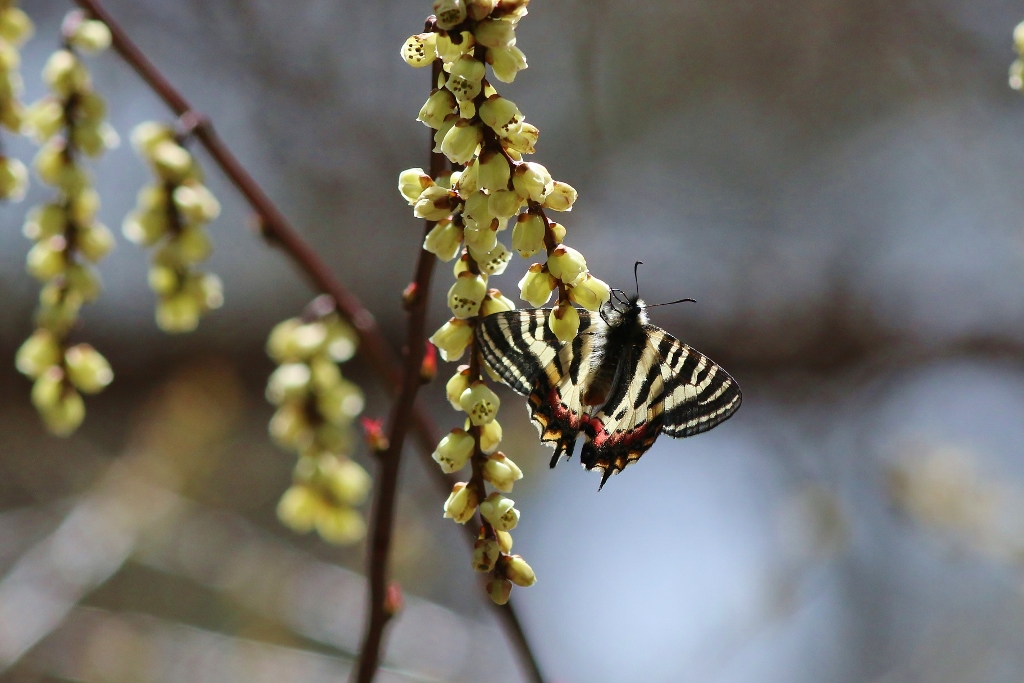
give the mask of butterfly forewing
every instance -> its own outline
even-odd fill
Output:
[[[651,325],[644,325],[652,341],[657,344],[663,360],[664,394],[662,400],[664,404],[663,431],[670,436],[680,438],[694,435],[709,430],[731,416],[739,408],[742,398],[738,383],[720,366],[658,327]]]

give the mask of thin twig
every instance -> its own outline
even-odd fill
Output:
[[[360,352],[365,353],[376,374],[395,391],[402,391],[403,381],[398,362],[370,312],[348,291],[291,224],[216,134],[211,121],[196,110],[131,40],[127,33],[98,0],[73,0],[85,11],[108,26],[112,36],[112,46],[179,118],[183,128],[203,145],[216,164],[247,200],[259,219],[262,233],[267,240],[284,251],[316,289],[332,296],[339,310],[355,327],[361,338]],[[543,683],[543,678],[513,606],[495,606],[531,683]],[[422,408],[415,403],[405,409],[405,425],[413,428],[421,451],[428,460],[440,437],[438,430]],[[417,379],[423,351],[423,334],[421,329],[418,344],[411,345],[406,367],[414,367]],[[437,467],[429,467],[440,492],[448,494],[452,482]],[[425,286],[417,293],[425,308],[427,290]],[[465,528],[470,546],[476,539],[471,529]],[[419,362],[410,366],[411,355],[419,355]]]
[[[377,489],[373,507],[368,554],[368,572],[370,591],[367,622],[354,680],[358,683],[371,683],[377,671],[385,626],[394,613],[389,609],[387,591],[388,565],[392,537],[398,477],[402,451],[417,393],[421,384],[421,370],[425,350],[426,334],[425,322],[431,276],[437,256],[421,247],[417,261],[415,276],[406,301],[408,316],[404,371],[400,393],[393,406],[388,429],[388,447],[380,456],[380,466],[377,476]],[[431,151],[429,173],[432,178],[438,178],[450,168],[444,155]],[[426,220],[424,237],[437,223]],[[432,82],[436,82],[439,72],[439,61],[433,69]]]

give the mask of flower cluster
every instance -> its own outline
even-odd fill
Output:
[[[1019,91],[1024,90],[1024,20],[1015,27],[1013,34],[1014,48],[1019,57],[1011,64],[1009,71],[1009,84],[1012,89]]]
[[[139,124],[132,132],[132,144],[154,172],[155,180],[139,192],[136,209],[126,217],[121,230],[128,239],[143,246],[156,246],[149,274],[149,285],[157,296],[156,319],[159,328],[171,333],[194,331],[205,312],[220,307],[223,301],[221,280],[215,275],[201,272],[194,266],[210,257],[213,244],[204,226],[219,215],[220,204],[202,181],[202,172],[194,158],[185,148],[171,127],[154,122]]]
[[[270,433],[278,444],[297,453],[298,461],[294,471],[294,483],[284,494],[278,505],[278,516],[284,524],[301,533],[315,529],[328,542],[343,544],[359,541],[365,534],[365,523],[360,513],[353,508],[365,501],[371,484],[367,471],[347,456],[353,449],[353,419],[363,410],[364,398],[358,386],[343,377],[337,364],[351,358],[356,351],[356,332],[333,312],[333,301],[327,313],[322,298],[311,305],[305,319],[293,318],[280,323],[271,331],[266,351],[279,365],[269,379],[266,391],[267,400],[278,407],[270,423]]]
[[[24,107],[20,99],[22,91],[22,82],[19,70],[20,58],[18,47],[31,36],[33,29],[32,22],[26,14],[16,6],[16,0],[0,1],[0,125],[16,133],[21,133],[24,117]],[[28,185],[28,170],[20,160],[0,154],[0,200],[20,201],[24,196]]]
[[[457,483],[444,506],[445,516],[463,524],[480,512],[480,530],[473,561],[474,569],[493,575],[487,587],[494,602],[506,603],[513,584],[528,586],[536,580],[533,571],[521,557],[511,554],[511,531],[518,522],[520,513],[505,495],[522,475],[518,465],[498,450],[502,428],[495,418],[501,402],[485,382],[473,332],[481,317],[515,308],[513,302],[489,285],[489,278],[504,272],[514,250],[524,257],[545,252],[546,262],[533,264],[519,283],[521,298],[535,306],[543,305],[557,289],[558,301],[548,318],[551,329],[563,343],[574,338],[581,323],[573,302],[595,311],[609,298],[609,287],[591,275],[581,254],[564,244],[565,228],[547,217],[546,210],[569,211],[577,197],[574,188],[553,178],[544,166],[522,159],[534,152],[539,133],[514,103],[500,96],[487,78],[487,64],[496,80],[510,83],[526,65],[526,58],[516,45],[515,29],[527,12],[528,0],[434,0],[434,14],[426,32],[410,37],[402,47],[401,56],[413,67],[426,67],[440,60],[443,69],[417,119],[434,130],[435,150],[463,168],[446,180],[432,178],[418,167],[401,173],[398,187],[417,217],[436,222],[424,241],[424,248],[446,261],[455,259],[455,281],[447,295],[453,317],[430,338],[446,361],[456,360],[472,345],[469,365],[460,366],[445,388],[452,407],[468,414],[463,428],[455,429],[441,441],[433,455],[445,472],[457,472],[469,463],[472,473],[468,482]],[[513,223],[510,250],[499,237]]]
[[[43,283],[37,317],[37,331],[21,346],[16,359],[17,368],[35,381],[31,397],[50,431],[63,436],[74,431],[84,419],[85,407],[80,392],[94,393],[103,389],[114,378],[108,362],[88,344],[69,345],[68,337],[77,322],[81,306],[96,299],[101,289],[98,275],[92,265],[104,257],[115,244],[111,231],[95,219],[100,202],[81,157],[98,157],[118,143],[117,135],[105,120],[105,100],[92,90],[90,75],[77,53],[102,50],[111,43],[108,27],[74,12],[64,22],[64,46],[48,59],[42,76],[51,93],[26,109],[24,127],[42,145],[33,163],[41,181],[59,190],[55,199],[29,211],[22,232],[36,243],[27,256],[28,271]]]

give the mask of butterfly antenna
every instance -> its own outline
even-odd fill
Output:
[[[644,263],[641,261],[636,261],[634,267],[634,276],[636,288],[636,297],[639,298],[639,294],[638,275],[637,270],[638,272],[638,266]]]
[[[660,306],[671,305],[685,302],[689,302],[696,303],[696,300],[691,298],[686,298],[675,301],[656,304],[651,304],[647,305],[647,308]]]

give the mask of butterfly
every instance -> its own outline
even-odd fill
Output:
[[[678,439],[707,431],[732,416],[742,403],[739,384],[717,364],[648,321],[647,306],[638,296],[627,296],[619,290],[612,290],[613,297],[595,314],[579,309],[580,330],[572,342],[560,343],[546,322],[551,309],[526,309],[495,313],[484,318],[476,328],[477,345],[489,367],[513,390],[528,397],[528,407],[542,441],[555,447],[550,466],[554,468],[562,454],[571,459],[579,434],[586,436],[580,460],[587,469],[602,471],[601,489],[611,476],[639,459],[653,444],[661,432]]]

